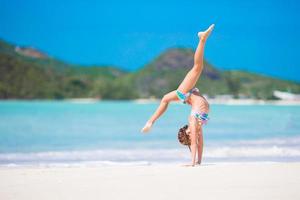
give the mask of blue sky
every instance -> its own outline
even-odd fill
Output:
[[[270,0],[260,1],[256,0],[250,1],[198,1],[194,0],[188,1],[142,1],[134,0],[124,1],[58,0],[47,1],[43,0],[0,0],[0,38],[15,44],[33,46],[42,50],[50,55],[71,63],[90,65],[113,65],[129,70],[136,70],[153,59],[163,51],[172,47],[188,47],[195,48],[197,40],[196,33],[213,23],[217,24],[215,30],[207,44],[205,56],[209,62],[221,69],[241,69],[297,81],[300,82],[300,61],[299,57],[300,47],[300,4],[296,1]]]

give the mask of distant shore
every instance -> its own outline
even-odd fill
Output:
[[[300,105],[300,100],[272,100],[250,99],[225,99],[211,98],[207,98],[208,102],[213,105],[296,105]],[[96,103],[104,101],[131,101],[135,103],[141,104],[158,103],[160,102],[160,99],[154,98],[144,98],[129,100],[114,100],[95,98],[72,98],[70,99],[55,100],[51,99],[31,99],[33,100],[25,99],[0,99],[0,102],[17,101],[21,101],[19,102],[26,101],[59,101],[68,102],[81,104],[85,104]]]
[[[268,100],[250,99],[223,99],[211,98],[207,98],[207,99],[210,104],[233,105],[300,105],[300,100]],[[134,102],[142,104],[151,103],[155,103],[160,101],[160,99],[157,99],[152,98],[148,99],[139,99],[133,100]]]

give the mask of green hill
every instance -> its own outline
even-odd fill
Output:
[[[20,99],[52,99],[75,98],[91,97],[107,99],[127,99],[156,97],[160,98],[163,94],[177,88],[187,72],[193,66],[193,49],[177,48],[170,49],[164,52],[146,66],[135,72],[129,73],[121,70],[115,67],[105,66],[87,66],[71,65],[50,57],[46,54],[30,47],[25,48],[17,47],[0,40],[0,99],[7,99],[13,98]],[[290,91],[288,92],[300,93],[300,84],[289,81],[285,81],[246,72],[238,71],[221,71],[205,61],[205,66],[200,80],[198,86],[202,93],[212,96],[223,94],[232,94],[236,96],[242,96],[256,98],[269,99],[273,98],[272,94],[273,90]]]
[[[281,80],[256,74],[234,70],[221,71],[214,67],[206,61],[204,61],[204,69],[197,85],[201,92],[213,97],[213,96],[223,94],[232,94],[237,97],[239,96],[264,99],[273,99],[273,90],[278,90],[299,93],[300,91],[300,84],[294,82]],[[135,84],[141,97],[148,97],[152,95],[160,98],[166,92],[176,89],[186,74],[193,64],[193,58],[194,52],[190,49],[174,48],[166,51],[149,64],[134,74]]]
[[[107,93],[105,85],[109,85],[108,83],[125,74],[125,72],[113,67],[102,67],[94,66],[86,67],[67,64],[54,58],[47,57],[38,58],[34,56],[26,55],[16,51],[16,48],[12,45],[0,40],[0,98],[3,99],[13,98],[22,99],[57,99],[66,98],[89,97],[101,97],[103,93]],[[35,55],[39,53],[36,49],[37,52],[30,52]]]

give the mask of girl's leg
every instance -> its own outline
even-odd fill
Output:
[[[186,93],[192,89],[196,84],[199,78],[203,68],[203,63],[204,49],[206,41],[209,35],[213,29],[214,25],[213,23],[207,30],[203,32],[199,32],[198,34],[199,38],[199,42],[195,53],[194,56],[194,64],[193,68],[189,71],[184,79],[180,85],[179,84],[178,90],[183,93]]]
[[[202,125],[197,125],[199,126],[198,133],[197,143],[198,147],[198,159],[197,164],[201,164],[203,152],[203,134]]]
[[[164,96],[161,101],[159,106],[156,110],[155,112],[150,118],[146,124],[142,129],[141,131],[144,132],[148,132],[151,128],[154,122],[165,112],[167,108],[169,103],[172,101],[178,101],[178,98],[176,94],[176,91],[173,91],[165,95]]]

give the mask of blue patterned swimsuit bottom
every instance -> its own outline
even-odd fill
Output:
[[[196,110],[192,110],[190,115],[194,117],[199,121],[202,123],[200,124],[207,124],[208,120],[209,120],[208,113],[195,111]]]

